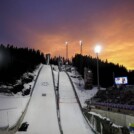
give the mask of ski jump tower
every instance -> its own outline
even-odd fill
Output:
[[[50,63],[50,57],[51,55],[50,54],[46,54],[46,64],[49,65]]]

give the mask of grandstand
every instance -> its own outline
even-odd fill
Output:
[[[86,102],[88,106],[88,107],[95,106],[95,108],[111,111],[116,112],[121,112],[121,113],[134,115],[134,86],[132,86],[128,85],[130,86],[126,86],[123,88],[118,88],[114,87],[106,89],[107,90],[102,90],[98,91],[96,95],[90,100],[87,100]]]

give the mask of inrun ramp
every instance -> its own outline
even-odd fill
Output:
[[[94,133],[89,126],[86,121],[84,117],[83,116],[82,112],[80,108],[74,93],[73,88],[67,75],[65,72],[60,72],[59,87],[59,94],[60,98],[59,99],[60,115],[61,124],[62,128],[63,134],[94,134]]]
[[[29,105],[25,116],[23,122],[28,122],[29,125],[27,131],[25,132],[17,132],[17,134],[23,133],[24,134],[60,134],[60,133],[57,116],[56,105],[54,88],[52,74],[51,70],[52,71],[50,66],[46,65],[44,65],[41,71],[34,89],[31,100]]]

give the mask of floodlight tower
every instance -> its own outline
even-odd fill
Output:
[[[82,45],[82,40],[79,41],[80,45],[80,53],[82,56],[82,49],[83,43]]]
[[[95,54],[96,52],[97,62],[97,81],[98,89],[100,90],[99,76],[99,56],[98,56],[101,51],[101,46],[100,45],[96,45],[94,49]]]
[[[65,42],[66,48],[66,61],[68,58],[68,42],[67,41]]]

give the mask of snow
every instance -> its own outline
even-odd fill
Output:
[[[19,93],[15,95],[6,96],[0,93],[0,128],[4,129],[14,127],[20,118],[25,108],[29,101],[30,101],[27,111],[24,118],[22,122],[28,122],[29,126],[26,132],[19,132],[18,130],[17,134],[23,133],[30,134],[60,134],[60,131],[58,121],[58,117],[60,117],[61,125],[64,134],[76,134],[74,133],[81,134],[92,134],[94,133],[89,126],[86,121],[83,115],[76,98],[71,84],[68,77],[65,72],[60,72],[59,97],[60,95],[59,102],[59,107],[60,111],[59,112],[59,116],[57,117],[56,101],[54,87],[54,83],[56,87],[58,83],[58,71],[59,71],[57,66],[53,66],[54,70],[53,69],[54,77],[55,80],[53,84],[52,72],[51,67],[48,65],[43,65],[43,67],[41,71],[34,89],[33,92],[32,96],[28,95],[29,96],[23,96]],[[97,91],[97,87],[92,90],[86,90],[83,88],[82,81],[81,82],[81,86],[79,86],[79,80],[77,79],[72,78],[77,93],[83,108],[85,105],[85,99],[89,99],[93,96],[94,96]],[[27,89],[29,85],[33,86],[30,88],[33,88],[35,80],[30,83],[26,84],[25,84],[23,90]],[[37,75],[38,71],[36,70],[35,74]],[[68,75],[72,75],[72,72],[71,74]]]
[[[23,133],[30,134],[60,134],[60,132],[59,128],[56,108],[55,95],[53,81],[52,76],[51,67],[47,65],[44,65],[39,76],[32,95],[26,114],[24,118],[23,122],[28,122],[29,125],[27,131]],[[42,94],[46,94],[46,96],[42,96]],[[23,132],[17,132],[17,134],[21,133]]]
[[[121,127],[123,126],[117,125],[113,123],[112,126],[118,128],[123,128]]]
[[[52,67],[54,75],[54,83],[57,88],[58,85],[58,73],[59,71],[58,66],[54,65],[52,65]]]
[[[93,115],[97,116],[101,119],[105,119],[109,121],[110,121],[110,119],[106,117],[104,117],[97,113],[93,112],[87,112]]]
[[[71,72],[68,73],[72,81],[75,88],[77,94],[80,101],[81,105],[83,108],[87,106],[85,102],[85,101],[90,99],[96,94],[98,90],[97,87],[94,87],[90,90],[85,90],[84,85],[84,80],[82,79],[80,80],[76,77],[81,75],[78,74],[78,72],[74,71],[73,72],[69,73]],[[77,78],[74,78],[75,77]]]
[[[75,90],[77,94],[80,101],[81,105],[83,108],[87,106],[86,105],[85,101],[91,99],[98,91],[97,87],[94,87],[90,90],[85,90],[84,87],[84,81],[83,79],[79,80],[78,77],[79,76],[80,76],[78,72],[75,70],[71,72],[68,72],[69,75],[72,81],[75,88]],[[101,116],[101,115],[94,112],[89,112],[90,114],[95,115],[102,119],[105,119],[110,121],[110,119],[106,117]],[[115,127],[119,128],[123,126],[121,126],[117,125],[113,123],[112,126]],[[101,90],[106,90],[103,88],[101,88]]]
[[[0,128],[2,128],[3,129],[8,127],[8,117],[7,119],[8,115],[7,117],[7,112],[3,111],[0,111]]]
[[[59,94],[60,98],[59,99],[60,113],[60,117],[62,128],[64,134],[93,134],[92,130],[91,129],[87,123],[84,117],[83,116],[78,103],[77,102],[73,89],[68,77],[65,72],[60,72],[59,89]]]
[[[5,94],[1,93],[0,96],[0,129],[5,129],[14,127],[20,118],[25,109],[26,106],[30,98],[30,95],[26,96],[22,96],[21,93],[13,94],[15,95],[11,94]],[[33,87],[35,81],[33,79],[33,81],[29,83],[24,85],[24,90],[29,87],[30,84]],[[42,66],[40,65],[41,66],[32,73],[35,75],[37,75],[40,67]]]
[[[89,114],[94,115],[98,117],[99,117],[99,118],[104,120],[105,119],[108,121],[110,121],[110,119],[106,117],[104,117],[101,115],[97,113],[93,112],[88,112]],[[112,125],[112,126],[117,128],[121,128],[122,126],[114,124],[113,122]]]
[[[6,127],[10,127],[9,128],[14,126],[16,124],[25,108],[26,105],[29,99],[29,97],[16,97],[13,96],[9,97],[0,97],[0,107],[1,105],[0,110],[0,128]]]

